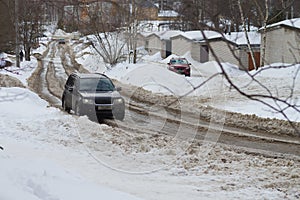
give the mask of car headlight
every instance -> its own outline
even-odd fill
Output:
[[[123,98],[118,98],[114,99],[114,102],[112,103],[117,104],[123,104],[124,102]]]
[[[92,99],[90,99],[84,98],[82,102],[85,104],[94,104],[94,100]]]

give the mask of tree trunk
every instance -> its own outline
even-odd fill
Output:
[[[269,14],[268,10],[269,10],[268,4],[268,0],[265,0],[266,13],[265,16],[263,30],[262,39],[261,56],[262,54],[261,59],[261,66],[264,66],[265,65],[266,49],[266,41],[267,43],[266,31],[267,25]]]
[[[29,48],[25,48],[25,59],[26,61],[30,61],[31,60],[30,57],[30,50],[32,49]]]

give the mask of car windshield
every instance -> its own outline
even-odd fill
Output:
[[[183,59],[174,59],[169,62],[172,64],[188,64],[187,60]]]
[[[90,78],[88,79],[82,79],[80,80],[79,89],[81,91],[113,91],[115,89],[114,86],[110,80],[106,78],[99,78],[101,79],[95,78]]]

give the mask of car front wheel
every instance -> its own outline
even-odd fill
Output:
[[[120,111],[122,112],[118,112],[114,114],[114,117],[118,120],[123,121],[125,117],[125,111]]]

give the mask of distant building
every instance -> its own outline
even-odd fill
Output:
[[[268,26],[265,33],[266,35],[265,54],[264,61],[265,65],[275,63],[300,63],[300,18],[294,18],[296,19],[285,20]],[[264,34],[264,29],[259,29],[262,34],[262,39],[261,44],[263,49],[264,40],[263,42]]]
[[[157,20],[158,14],[158,7],[156,5],[149,1],[145,0],[138,0],[140,1],[136,1],[136,5],[138,13],[137,12],[138,20]]]
[[[241,70],[245,70],[250,71],[254,69],[260,67],[260,53],[261,35],[256,32],[247,32],[252,53],[253,53],[255,64],[253,63],[251,55],[246,36],[244,32],[232,32],[230,35],[228,34],[219,37],[209,38],[208,41],[211,48],[214,52],[218,59],[222,62],[227,62],[238,66]],[[208,49],[208,61],[215,61],[216,59]],[[206,43],[201,44],[202,49],[206,47]]]
[[[217,32],[213,31],[187,31],[189,32],[184,32],[171,38],[172,53],[181,56],[190,51],[193,59],[202,63],[210,61],[216,61],[216,57],[222,62],[227,62],[239,66],[240,69],[245,70],[253,70],[254,67],[244,32],[235,32],[230,35],[223,35]],[[251,48],[253,52],[256,66],[259,66],[260,62],[260,34],[256,32],[248,32],[250,43]],[[211,51],[214,51],[215,57]]]
[[[181,31],[174,31],[171,30],[167,31],[160,31],[149,33],[140,33],[138,39],[138,46],[144,46],[147,51],[148,51],[149,55],[153,55],[159,52],[160,52],[162,58],[165,58],[172,54],[172,48],[171,37],[178,35],[182,33]]]

